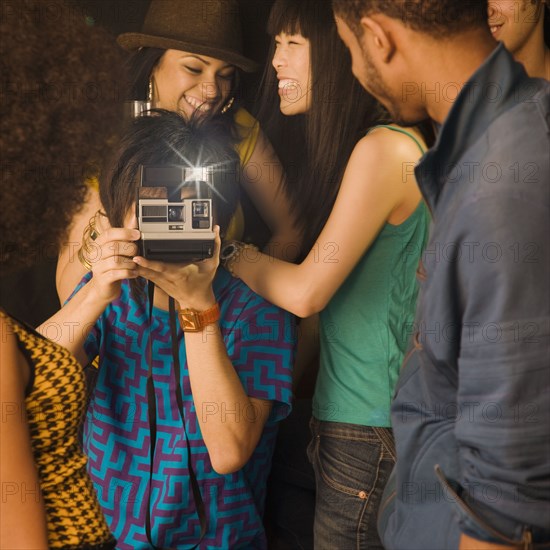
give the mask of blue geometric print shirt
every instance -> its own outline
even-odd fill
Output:
[[[88,469],[109,525],[118,542],[117,548],[131,550],[150,548],[146,535],[145,522],[149,491],[150,465],[150,433],[146,386],[150,340],[152,345],[153,375],[157,405],[157,429],[150,508],[152,541],[158,548],[191,548],[199,539],[200,527],[189,479],[186,441],[175,395],[175,383],[168,312],[154,308],[151,324],[146,298],[140,303],[131,296],[129,282],[124,280],[120,297],[109,305],[94,326],[85,345],[89,358],[100,357],[97,380],[86,416],[84,431],[84,449],[89,458]],[[289,414],[291,406],[291,373],[295,348],[295,327],[292,315],[267,302],[220,267],[212,285],[221,310],[220,327],[229,356],[248,396],[273,401],[273,408],[257,447],[248,463],[236,473],[221,476],[213,470],[201,432],[191,394],[183,333],[178,329],[185,427],[190,442],[193,468],[199,484],[208,522],[208,528],[200,549],[267,548],[262,521],[266,484],[279,421]],[[237,411],[230,405],[211,403],[201,414],[246,415],[246,411]],[[87,274],[81,285],[90,280]]]

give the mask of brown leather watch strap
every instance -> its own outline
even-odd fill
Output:
[[[202,311],[198,311],[194,309],[186,308],[178,310],[178,315],[181,327],[184,332],[200,332],[207,326],[219,320],[220,316],[220,311],[219,304],[217,303],[209,309]]]

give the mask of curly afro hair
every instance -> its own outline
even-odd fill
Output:
[[[114,143],[122,122],[122,102],[126,80],[122,72],[122,52],[106,31],[86,25],[84,16],[63,0],[22,0],[3,4],[0,22],[0,79],[0,149],[2,153],[0,169],[0,202],[2,209],[0,220],[0,270],[4,273],[55,255],[60,241],[73,216],[83,203],[86,192],[85,178],[98,173],[100,164]]]

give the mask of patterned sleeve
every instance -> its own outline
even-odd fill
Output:
[[[292,368],[294,360],[296,341],[294,316],[268,302],[249,291],[250,296],[243,306],[242,300],[236,300],[241,308],[231,322],[231,315],[221,315],[224,320],[222,324],[228,353],[243,385],[249,396],[274,402],[270,420],[277,421],[284,419],[291,412],[292,386]]]

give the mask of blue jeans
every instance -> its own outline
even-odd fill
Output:
[[[376,428],[353,424],[319,421],[313,417],[310,424],[313,437],[308,448],[308,456],[314,468],[316,480],[316,501],[314,527],[314,545],[316,550],[364,550],[383,549],[377,530],[377,515],[382,493],[395,462],[395,455],[392,432],[390,428]]]

